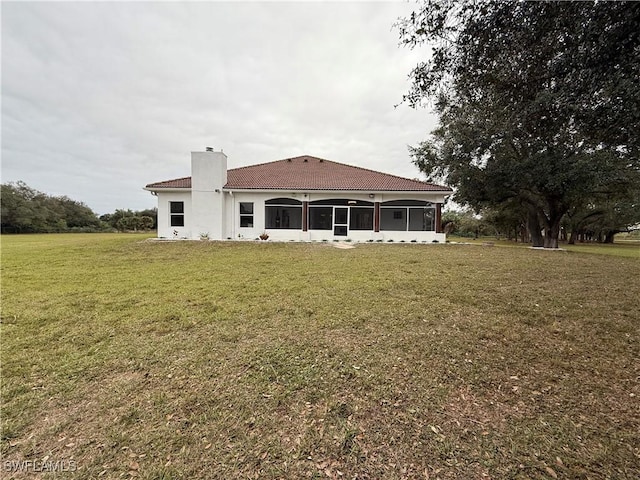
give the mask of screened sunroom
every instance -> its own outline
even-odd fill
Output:
[[[352,198],[324,198],[315,200],[304,194],[303,199],[287,197],[264,198],[262,202],[255,198],[256,202],[239,202],[239,223],[242,236],[249,237],[259,231],[267,231],[272,239],[284,239],[288,238],[316,240],[343,239],[349,238],[358,241],[378,239],[403,239],[428,240],[421,232],[436,232],[438,209],[436,204],[423,200],[411,199],[380,201],[374,196],[371,200]],[[264,214],[260,215],[262,207]]]

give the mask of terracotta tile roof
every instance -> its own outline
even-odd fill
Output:
[[[181,178],[170,180],[147,184],[145,188],[191,188],[191,177],[185,177]]]
[[[226,189],[264,189],[287,190],[339,190],[352,191],[356,190],[373,191],[451,191],[450,188],[421,181],[409,179],[354,166],[339,163],[310,156],[300,156],[298,157],[228,170]],[[146,188],[191,188],[190,177],[150,184]]]

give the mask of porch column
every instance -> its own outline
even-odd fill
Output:
[[[375,202],[374,205],[374,232],[379,232],[380,230],[380,202]]]
[[[436,233],[442,233],[441,218],[441,208],[442,204],[440,203],[436,203],[435,218],[435,229]]]
[[[302,215],[303,213],[302,224],[302,229],[304,232],[308,231],[308,201],[303,201],[303,210]]]

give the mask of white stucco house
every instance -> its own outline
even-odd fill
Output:
[[[266,231],[270,241],[317,241],[328,240],[445,242],[445,234],[440,231],[441,207],[445,198],[453,192],[447,187],[335,162],[307,155],[227,170],[227,155],[208,148],[203,152],[191,152],[191,176],[148,184],[145,188],[158,197],[158,238],[195,239],[206,237],[213,240],[256,239]]]

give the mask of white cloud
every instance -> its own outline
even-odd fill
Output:
[[[414,111],[403,105],[394,109],[408,88],[407,73],[426,54],[397,47],[397,32],[390,29],[397,17],[409,13],[412,5],[394,3],[55,3],[3,3],[2,15],[2,181],[24,180],[33,188],[83,201],[101,214],[119,208],[141,209],[154,205],[154,198],[141,189],[146,183],[189,175],[189,152],[211,146],[224,149],[233,167],[307,154],[410,177],[419,175],[411,163],[405,146],[422,140],[435,123],[427,111]]]

